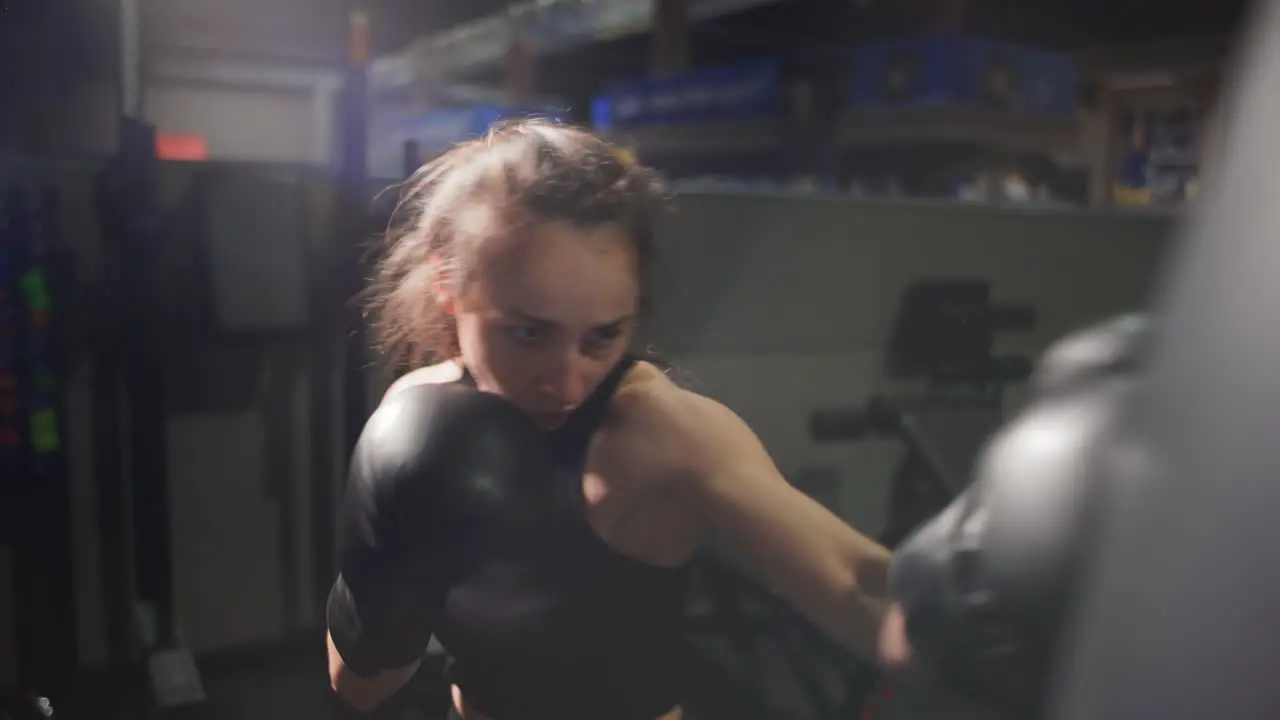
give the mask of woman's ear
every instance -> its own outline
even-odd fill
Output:
[[[452,296],[442,284],[436,286],[433,290],[434,299],[436,303],[447,315],[455,315],[455,303]]]
[[[431,291],[434,302],[447,314],[453,315],[456,309],[456,305],[454,296],[450,289],[450,272],[446,267],[443,258],[435,254],[428,261],[431,271]]]

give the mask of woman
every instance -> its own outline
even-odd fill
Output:
[[[675,386],[659,368],[627,352],[651,292],[655,218],[664,196],[652,173],[586,130],[536,121],[506,125],[443,155],[412,178],[405,229],[393,234],[375,285],[375,321],[381,348],[391,363],[417,368],[395,382],[366,430],[352,472],[356,493],[347,511],[355,517],[329,609],[331,682],[337,693],[358,709],[372,710],[413,675],[425,638],[435,633],[454,659],[454,710],[465,720],[556,717],[601,720],[666,720],[680,717],[681,618],[689,560],[708,532],[719,533],[753,559],[774,587],[820,628],[867,660],[882,660],[879,644],[889,553],[788,484],[750,428],[722,404]],[[535,546],[502,556],[475,547],[517,523],[513,516],[536,505],[559,519]],[[544,464],[500,407],[477,396],[499,397],[528,420],[553,452]],[[556,477],[568,479],[568,497],[543,507],[532,493]],[[413,513],[389,531],[384,515]],[[394,651],[371,651],[379,642],[397,646]],[[388,482],[380,473],[407,477]],[[429,358],[448,360],[420,368]]]

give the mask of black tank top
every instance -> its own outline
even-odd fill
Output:
[[[489,559],[450,590],[437,636],[451,657],[450,679],[460,687],[468,705],[497,720],[654,720],[680,703],[687,654],[683,610],[688,587],[688,568],[661,568],[628,558],[607,545],[588,524],[582,481],[588,444],[604,417],[616,388],[636,360],[628,355],[564,424],[547,436],[559,468],[552,538],[531,557]],[[461,381],[475,385],[467,373]]]

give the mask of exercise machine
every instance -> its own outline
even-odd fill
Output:
[[[108,458],[111,471],[100,478],[103,549],[107,576],[108,623],[114,662],[127,666],[141,665],[142,686],[135,696],[139,711],[159,714],[169,709],[204,702],[203,686],[191,652],[184,646],[174,607],[166,445],[168,405],[164,353],[159,334],[162,315],[155,291],[159,278],[158,260],[166,237],[167,217],[158,204],[154,126],[128,117],[121,117],[119,154],[98,177],[94,197],[106,252],[103,300],[107,308],[101,317],[99,354],[102,359],[97,381],[103,388],[94,398],[105,403],[96,419],[116,418],[97,428],[114,457]],[[125,399],[123,414],[126,441],[121,441],[120,389]],[[132,539],[121,547],[121,536]],[[129,467],[128,479],[119,469]],[[135,582],[129,586],[130,568]]]
[[[1003,395],[1007,385],[1028,379],[1033,363],[1026,356],[998,356],[992,348],[1000,332],[1031,330],[1036,318],[1032,307],[995,304],[988,282],[977,280],[928,280],[911,285],[904,293],[893,324],[885,364],[885,375],[896,382],[925,382],[925,390],[913,395],[876,395],[861,407],[820,409],[811,414],[809,434],[816,443],[856,442],[876,436],[902,440],[907,452],[892,474],[887,522],[878,540],[893,548],[919,524],[936,514],[969,484],[971,467],[987,438],[1003,423]]]

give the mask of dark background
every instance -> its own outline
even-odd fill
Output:
[[[972,9],[973,30],[1052,48],[1069,49],[1186,38],[1227,37],[1238,22],[1246,3],[1240,0],[981,0]],[[20,102],[31,89],[113,76],[119,63],[115,4],[100,0],[10,0],[0,16],[0,92],[9,102]],[[922,26],[922,3],[915,0],[783,0],[697,25],[692,29],[690,64],[705,65],[771,53],[843,49],[861,37]],[[572,98],[587,97],[614,79],[643,74],[649,66],[649,36],[642,35],[593,45],[561,55],[538,59],[539,90]],[[373,47],[375,56],[400,49],[413,39],[500,10],[510,3],[494,0],[369,0],[366,4],[374,20]],[[314,62],[340,62],[344,52],[341,34],[345,18],[341,0],[322,0],[306,11],[308,26],[332,18],[331,44],[314,44]],[[151,42],[165,44],[164,28],[150,28]],[[500,69],[477,73],[476,79],[496,81]],[[257,22],[257,17],[244,17],[246,24]]]

